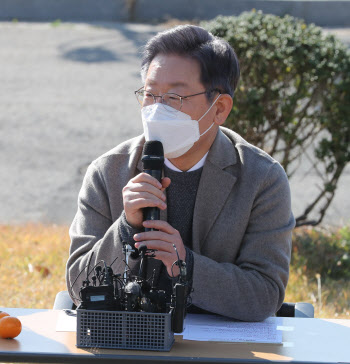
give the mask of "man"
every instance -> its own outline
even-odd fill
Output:
[[[251,145],[233,131],[222,127],[233,105],[233,96],[239,77],[239,64],[233,49],[223,40],[213,36],[202,28],[188,25],[178,27],[158,34],[147,43],[143,56],[141,76],[145,85],[135,92],[141,104],[144,135],[125,142],[100,157],[89,166],[79,195],[78,210],[70,230],[71,242],[70,255],[67,265],[67,285],[72,298],[77,298],[82,279],[73,284],[79,274],[86,266],[93,250],[91,266],[102,260],[109,264],[118,257],[113,269],[121,274],[124,270],[122,242],[134,240],[136,248],[142,243],[157,252],[149,265],[149,274],[155,269],[158,287],[171,291],[171,277],[180,274],[173,264],[178,258],[172,244],[176,245],[180,258],[186,262],[193,291],[191,295],[193,307],[241,320],[252,321],[262,320],[276,312],[282,304],[288,279],[291,244],[291,231],[295,225],[291,211],[289,184],[283,168],[266,153]],[[161,140],[166,158],[162,183],[142,172],[141,156],[145,138],[149,140]],[[154,206],[161,210],[161,221],[143,221],[142,208]],[[138,268],[139,260],[130,260],[130,269]],[[144,232],[145,227],[159,230]]]

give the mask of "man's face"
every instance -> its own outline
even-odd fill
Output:
[[[147,73],[145,83],[145,90],[149,91],[153,94],[158,96],[167,93],[175,93],[181,96],[185,96],[207,91],[200,80],[200,67],[196,60],[176,55],[170,55],[158,54],[152,61]],[[191,116],[192,120],[197,120],[204,115],[210,106],[210,104],[205,94],[202,94],[183,100],[181,111]],[[215,108],[213,107],[209,112],[199,123],[199,127],[200,133],[203,133],[206,129],[212,125],[213,121]]]

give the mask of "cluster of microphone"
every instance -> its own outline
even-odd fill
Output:
[[[87,275],[80,290],[80,305],[78,309],[159,313],[171,313],[172,319],[172,331],[176,333],[182,333],[184,325],[184,320],[186,313],[188,285],[187,278],[186,263],[180,259],[175,244],[173,246],[178,258],[174,263],[180,270],[177,280],[173,285],[171,301],[167,302],[165,290],[156,289],[154,271],[152,277],[147,277],[148,259],[154,257],[154,250],[148,249],[146,245],[140,245],[138,249],[123,241],[123,248],[125,267],[124,275],[113,273],[112,264],[108,267],[104,261],[98,262],[90,271],[90,262],[87,267]],[[147,141],[144,146],[142,155],[143,171],[161,182],[164,163],[164,155],[162,143],[158,141]],[[160,220],[160,210],[156,207],[148,207],[143,209],[144,220]],[[134,259],[140,259],[139,271],[136,275],[129,269],[128,262],[130,256]],[[153,230],[145,228],[145,231]],[[91,261],[92,253],[89,260]]]

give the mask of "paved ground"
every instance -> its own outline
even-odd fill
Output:
[[[0,223],[38,222],[70,223],[75,213],[77,196],[87,165],[95,158],[124,140],[141,133],[140,111],[132,92],[142,84],[139,75],[139,51],[144,42],[159,29],[155,26],[132,24],[64,24],[58,25],[46,23],[0,23],[0,171],[0,219]],[[347,190],[350,183],[349,168],[341,180],[336,199],[331,206],[325,222],[336,224],[350,221],[350,204]],[[294,211],[298,214],[303,204],[315,191],[315,176],[306,175],[307,165],[300,167],[298,174],[291,181]],[[334,30],[346,42],[350,43],[350,29]]]

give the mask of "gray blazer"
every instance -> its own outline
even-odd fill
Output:
[[[248,143],[236,133],[221,126],[215,140],[208,154],[202,173],[196,199],[193,220],[193,238],[192,243],[194,260],[192,301],[196,306],[212,312],[245,321],[260,321],[275,313],[282,304],[288,279],[291,248],[291,232],[295,224],[291,209],[290,190],[286,174],[280,164],[264,152]],[[118,260],[113,265],[114,270],[123,273],[124,267],[120,235],[123,213],[122,189],[130,179],[142,171],[142,165],[140,159],[145,138],[141,136],[123,143],[92,162],[87,171],[78,199],[78,210],[70,229],[71,243],[66,275],[68,289],[72,297],[78,297],[79,288],[85,276],[83,273],[71,289],[72,282],[86,266],[92,250],[91,266],[103,259],[108,265],[118,256]],[[154,267],[159,270],[161,262],[153,259],[149,267],[150,273]],[[161,219],[166,220],[166,214],[162,213]]]

